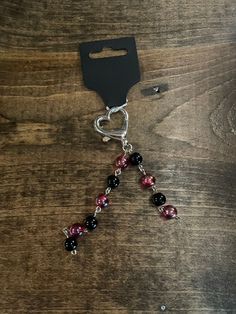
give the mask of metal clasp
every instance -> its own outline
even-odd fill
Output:
[[[124,105],[117,107],[107,108],[108,111],[103,115],[98,116],[95,120],[94,123],[94,127],[96,131],[102,135],[103,135],[103,141],[106,142],[110,140],[111,138],[122,141],[123,142],[126,137],[128,129],[128,114],[126,110],[123,108],[127,105],[127,101]],[[123,124],[121,128],[119,129],[105,130],[102,125],[105,122],[109,122],[111,119],[111,115],[118,112],[121,112],[123,116]]]

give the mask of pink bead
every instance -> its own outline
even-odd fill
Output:
[[[116,160],[116,166],[122,169],[123,169],[127,168],[129,164],[129,160],[128,156],[127,156],[123,154],[123,155],[118,156]]]
[[[172,205],[166,205],[161,208],[162,210],[161,215],[167,219],[169,219],[176,218],[177,216],[177,211],[176,207],[175,207]]]
[[[73,224],[69,229],[69,232],[70,236],[80,236],[84,233],[86,232],[86,227],[78,223]]]
[[[156,178],[150,175],[145,175],[141,177],[141,183],[143,187],[150,187],[154,185],[156,180],[154,179]]]
[[[99,194],[97,198],[96,199],[96,205],[102,208],[107,207],[109,205],[109,201],[108,197],[104,194]]]

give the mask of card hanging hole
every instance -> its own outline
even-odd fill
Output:
[[[116,49],[116,50],[109,47],[103,47],[103,49],[101,51],[97,52],[91,52],[89,53],[89,57],[92,59],[109,58],[114,57],[118,57],[127,55],[128,51],[125,49]]]

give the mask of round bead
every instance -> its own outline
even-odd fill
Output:
[[[166,205],[162,207],[162,210],[161,215],[167,219],[169,219],[176,218],[177,216],[177,209],[172,205]]]
[[[152,201],[154,205],[159,206],[165,204],[166,200],[165,194],[164,196],[162,193],[156,193],[152,195]]]
[[[123,169],[127,168],[129,164],[129,160],[128,156],[127,156],[123,154],[123,155],[118,156],[116,160],[116,166],[122,169]]]
[[[153,186],[155,183],[155,177],[154,177],[151,175],[143,175],[141,178],[141,183],[143,187],[147,188]]]
[[[85,224],[86,228],[90,231],[94,230],[97,226],[98,224],[97,219],[93,216],[95,215],[90,215],[86,217]]]
[[[70,236],[75,236],[75,237],[83,235],[84,232],[86,232],[86,227],[78,223],[73,224],[69,229],[69,232]]]
[[[109,205],[109,201],[108,197],[104,194],[99,194],[96,199],[96,205],[102,208],[104,208],[108,206]]]
[[[137,152],[135,152],[131,154],[129,159],[131,164],[134,165],[138,165],[142,163],[143,159],[141,155]]]
[[[65,248],[67,251],[71,251],[76,250],[77,246],[78,246],[77,241],[75,237],[68,237],[70,238],[66,238],[65,243]]]
[[[119,176],[111,175],[109,177],[108,175],[107,182],[109,187],[111,188],[115,188],[119,186],[120,181],[118,177]]]

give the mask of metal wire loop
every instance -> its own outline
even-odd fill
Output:
[[[101,208],[100,206],[97,206],[94,213],[94,217],[96,217],[97,213],[100,213],[102,209]]]
[[[133,149],[133,148],[132,144],[128,143],[128,141],[125,137],[123,140],[122,138],[122,148],[125,153],[131,153]]]
[[[143,173],[143,175],[146,175],[146,172],[142,164],[141,164],[139,165],[138,166],[138,167],[141,173]]]
[[[111,187],[107,187],[105,191],[105,195],[108,195],[111,191]]]
[[[121,175],[122,171],[121,172],[121,168],[117,168],[114,173],[116,175],[114,176],[118,176]]]
[[[69,231],[66,227],[62,229],[62,231],[68,239],[69,235]]]
[[[157,192],[158,189],[156,185],[153,185],[151,188],[154,193]]]

